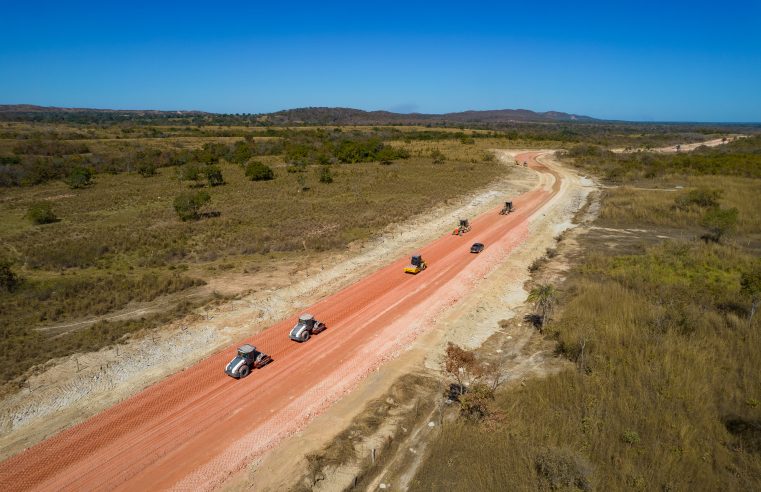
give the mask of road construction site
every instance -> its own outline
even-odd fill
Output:
[[[304,429],[318,416],[355,389],[367,376],[408,349],[422,335],[436,328],[441,316],[471,296],[478,285],[526,243],[541,223],[542,237],[551,238],[567,226],[568,215],[583,204],[585,181],[541,157],[539,151],[517,155],[517,161],[526,161],[540,179],[533,189],[511,199],[515,211],[501,216],[502,204],[470,219],[467,233],[454,235],[449,230],[439,238],[313,304],[297,310],[260,333],[241,340],[265,351],[274,361],[240,381],[224,375],[224,368],[236,352],[237,344],[213,354],[120,403],[32,447],[0,464],[0,485],[5,489],[65,490],[146,489],[166,488],[202,490],[220,486],[233,474],[260,459],[289,437]],[[301,311],[310,311],[329,327],[303,345],[290,340],[288,335]],[[428,267],[413,276],[403,273],[412,253],[421,253]],[[486,245],[482,254],[470,255],[470,246],[475,240]],[[556,223],[549,224],[541,218],[559,208],[565,213],[552,215]],[[475,344],[489,335],[485,333],[469,341]]]

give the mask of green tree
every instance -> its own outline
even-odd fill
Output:
[[[196,191],[194,192],[184,192],[177,196],[174,201],[174,208],[179,217],[182,221],[195,220],[199,218],[202,209],[210,200],[210,195],[204,191]]]
[[[708,210],[704,215],[701,224],[708,230],[701,238],[706,242],[720,242],[724,236],[735,229],[738,217],[738,212],[737,208],[723,209],[715,207]]]
[[[529,302],[533,303],[534,308],[541,319],[541,325],[542,329],[545,324],[550,318],[557,302],[557,292],[554,286],[547,284],[540,284],[532,289],[527,299]]]
[[[53,223],[58,221],[58,219],[54,212],[50,203],[48,202],[38,202],[31,206],[28,211],[28,215],[32,222],[39,225]]]
[[[270,167],[259,161],[250,161],[246,166],[245,175],[254,181],[272,180],[274,177],[274,172]]]
[[[323,166],[320,171],[319,174],[319,181],[322,183],[332,183],[333,181],[333,177],[329,167],[327,166]]]
[[[761,264],[757,264],[749,271],[743,272],[741,275],[741,293],[749,299],[751,303],[751,308],[749,316],[749,323],[751,323],[761,301]]]
[[[208,182],[209,186],[213,187],[225,184],[222,172],[218,165],[211,165],[207,166],[204,172]]]
[[[92,184],[94,172],[91,168],[83,167],[75,167],[68,175],[64,181],[73,189],[78,189],[86,187]]]
[[[15,291],[22,281],[12,269],[12,263],[8,260],[4,259],[0,259],[0,289],[9,292]]]

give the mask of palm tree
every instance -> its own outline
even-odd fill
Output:
[[[543,326],[547,320],[549,320],[557,302],[557,292],[554,286],[547,284],[540,284],[532,289],[527,299],[530,302],[534,303],[534,308],[541,317],[541,326]]]

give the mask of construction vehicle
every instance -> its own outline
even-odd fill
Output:
[[[315,335],[325,330],[327,325],[315,319],[313,315],[306,313],[300,316],[297,323],[291,330],[289,336],[290,339],[298,342],[304,342],[308,341],[311,335]]]
[[[471,227],[468,220],[466,219],[460,219],[459,224],[459,226],[453,230],[452,235],[461,235],[471,230]]]
[[[263,367],[273,361],[272,357],[257,350],[255,346],[248,344],[244,344],[238,348],[237,354],[227,366],[225,370],[226,374],[237,379],[244,378],[250,374],[251,370]]]
[[[513,202],[511,201],[506,201],[504,206],[499,213],[501,215],[506,215],[514,211]]]
[[[416,274],[423,270],[427,268],[427,265],[420,254],[416,254],[411,257],[411,261],[409,266],[405,267],[404,272],[407,273]]]

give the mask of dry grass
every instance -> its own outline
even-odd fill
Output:
[[[160,168],[154,177],[145,178],[136,173],[97,174],[94,186],[73,190],[59,180],[31,187],[5,188],[0,203],[0,257],[12,259],[14,271],[26,280],[16,292],[0,292],[3,359],[3,380],[18,376],[29,364],[19,347],[40,339],[32,330],[37,327],[120,309],[133,301],[146,301],[191,287],[218,274],[220,269],[243,272],[252,265],[260,266],[310,253],[341,250],[354,241],[369,238],[391,223],[402,221],[450,199],[472,192],[507,172],[505,167],[495,162],[464,162],[452,153],[444,163],[435,165],[428,156],[401,160],[388,165],[373,163],[331,166],[332,183],[320,183],[318,165],[297,173],[286,172],[282,156],[263,156],[259,159],[275,168],[276,179],[254,183],[245,177],[243,167],[223,162],[220,166],[227,184],[207,189],[212,198],[204,219],[182,223],[172,207],[175,196],[188,189],[188,183],[179,180],[177,167]],[[229,137],[177,137],[132,139],[112,138],[118,128],[73,128],[69,126],[46,129],[31,125],[29,131],[86,132],[105,138],[87,140],[89,147],[103,146],[118,155],[137,144],[146,147],[182,145],[196,148],[209,141],[221,141]],[[59,222],[36,226],[27,215],[31,205],[49,202]],[[94,333],[92,338],[109,344],[113,336],[101,337]],[[130,324],[127,332],[141,329],[137,324]],[[61,342],[63,346],[84,346],[79,342],[70,344]]]
[[[761,180],[727,176],[695,176],[672,180],[681,184],[683,190],[665,189],[673,191],[651,191],[628,187],[623,187],[606,190],[606,195],[600,215],[600,225],[611,226],[631,225],[635,227],[652,226],[690,228],[698,227],[704,211],[696,207],[681,209],[675,206],[677,199],[687,194],[689,190],[699,188],[720,190],[722,194],[718,204],[725,208],[737,208],[739,212],[737,228],[737,233],[741,235],[754,235],[761,231],[761,216],[758,212],[761,208]],[[656,186],[661,183],[643,182],[640,187],[647,188]]]
[[[587,253],[561,286],[560,312],[545,332],[557,341],[557,353],[575,362],[576,368],[547,378],[509,387],[496,397],[508,420],[496,428],[459,421],[444,426],[415,478],[411,490],[669,490],[760,490],[761,484],[761,322],[756,315],[752,325],[748,322],[750,302],[740,291],[740,276],[760,261],[751,242],[761,228],[759,179],[722,176],[672,176],[667,183],[685,185],[683,192],[649,191],[632,187],[607,190],[598,225],[625,228],[627,237],[640,228],[662,228],[683,237],[694,237],[704,210],[696,206],[675,208],[676,200],[693,188],[721,189],[720,207],[739,209],[737,233],[724,244],[706,244],[699,240],[654,242],[651,231],[639,232],[648,247],[634,248],[635,254],[614,255],[596,236],[580,237],[580,248]],[[664,181],[639,180],[636,186],[655,187]]]
[[[641,255],[614,258],[596,257],[585,263],[565,286],[566,296],[559,320],[548,328],[558,339],[558,351],[577,362],[578,369],[509,389],[497,397],[509,420],[498,432],[461,422],[446,426],[416,478],[413,490],[528,490],[532,489],[659,490],[754,490],[761,486],[761,454],[746,443],[753,442],[753,426],[761,422],[761,383],[757,376],[761,368],[761,322],[746,323],[747,305],[739,301],[739,272],[754,260],[734,247],[695,243],[658,246]],[[732,419],[750,424],[749,436],[730,432],[725,424]],[[548,453],[557,463],[547,466]]]

